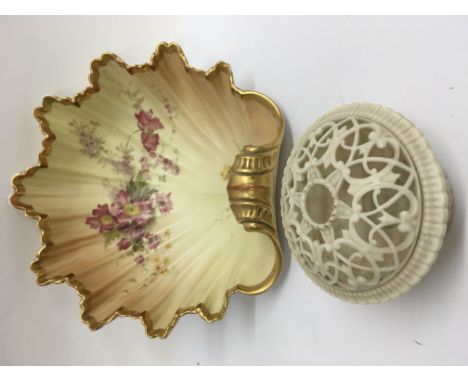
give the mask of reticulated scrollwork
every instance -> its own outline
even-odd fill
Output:
[[[319,278],[333,288],[351,292],[368,290],[383,284],[394,277],[402,268],[410,257],[417,239],[422,216],[421,189],[416,168],[404,146],[387,128],[378,123],[365,119],[350,117],[326,122],[312,131],[299,145],[290,158],[284,177],[282,192],[282,212],[287,238],[294,254],[310,276]]]

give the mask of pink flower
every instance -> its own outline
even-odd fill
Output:
[[[156,161],[158,165],[162,165],[164,171],[171,171],[174,175],[178,175],[180,173],[180,169],[178,165],[172,160],[168,158],[161,155],[158,155],[157,159]]]
[[[156,250],[159,246],[161,242],[159,235],[155,234],[146,233],[144,237],[148,246],[148,248],[152,250]]]
[[[138,126],[141,131],[141,141],[143,145],[146,150],[150,155],[154,156],[160,140],[159,134],[156,133],[156,131],[164,128],[164,126],[158,118],[154,116],[152,110],[147,111],[140,110],[140,112],[135,114],[135,116],[138,122]]]
[[[160,139],[159,134],[155,133],[142,131],[141,134],[141,141],[143,145],[146,150],[151,156],[155,156],[155,154],[156,150],[159,145],[159,143]]]
[[[162,129],[165,127],[157,117],[153,116],[153,111],[151,110],[147,111],[140,110],[140,112],[135,114],[135,116],[138,122],[138,126],[142,131],[153,132],[153,133],[157,130]]]
[[[129,248],[131,244],[130,240],[128,238],[124,237],[125,238],[121,238],[117,244],[119,250],[121,251],[125,250]]]
[[[107,204],[102,205],[98,204],[97,208],[92,210],[92,216],[86,218],[86,224],[95,229],[99,229],[99,232],[106,232],[111,230],[115,226],[116,222],[115,218],[111,213]]]
[[[111,205],[111,212],[115,217],[119,225],[119,230],[123,230],[128,229],[130,224],[134,223],[137,225],[144,225],[153,217],[152,204],[151,200],[135,201],[130,200],[128,192],[121,189],[115,197],[113,202]]]
[[[137,240],[143,238],[145,231],[143,227],[141,226],[135,226],[131,228],[130,233],[131,237],[133,240]]]
[[[130,222],[122,222],[117,224],[117,230],[123,233],[128,233],[130,230],[132,226]],[[112,209],[112,206],[111,207]]]
[[[167,193],[167,194],[158,192],[155,197],[155,201],[156,203],[159,208],[160,213],[165,214],[169,213],[173,208],[173,205],[171,199],[171,193]]]
[[[134,260],[137,264],[142,265],[144,263],[145,259],[143,255],[139,255],[135,257],[134,256]]]

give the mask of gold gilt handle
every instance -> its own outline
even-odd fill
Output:
[[[276,234],[276,223],[274,209],[274,197],[276,178],[276,174],[278,159],[278,147],[262,148],[247,146],[242,152],[237,155],[231,168],[227,186],[227,190],[231,208],[237,221],[242,224],[247,231],[269,231]]]

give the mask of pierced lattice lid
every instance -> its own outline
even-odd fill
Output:
[[[338,107],[315,122],[295,146],[288,160],[282,183],[281,198],[282,219],[290,248],[306,274],[324,290],[342,299],[357,303],[376,303],[394,298],[410,289],[427,273],[436,258],[443,241],[451,214],[452,198],[447,179],[428,143],[414,125],[401,115],[382,106],[364,103],[357,103]]]

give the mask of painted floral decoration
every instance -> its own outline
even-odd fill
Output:
[[[128,134],[126,142],[117,146],[114,153],[107,148],[105,140],[97,134],[99,127],[98,123],[92,121],[88,123],[73,121],[69,124],[71,128],[70,132],[78,138],[82,153],[90,158],[95,159],[103,166],[111,166],[116,174],[121,176],[123,180],[118,186],[107,183],[103,183],[110,191],[110,200],[97,205],[84,222],[92,229],[96,230],[103,236],[105,246],[116,245],[117,250],[125,255],[132,256],[136,264],[144,266],[150,256],[156,253],[162,242],[162,238],[160,234],[152,232],[159,216],[169,214],[173,209],[172,193],[160,191],[154,187],[154,182],[150,182],[152,175],[151,168],[159,167],[169,175],[176,176],[181,172],[176,160],[168,158],[159,152],[161,141],[160,132],[167,129],[152,109],[138,109],[134,116],[137,129]],[[131,140],[138,133],[143,149],[137,165],[134,164],[134,156],[129,146]],[[175,108],[166,97],[162,97],[163,109],[170,121],[174,124]],[[130,98],[136,98],[140,101],[135,104],[134,108],[140,107],[144,99],[140,94],[123,90],[123,94]],[[155,274],[159,274],[158,269],[163,269],[159,258],[155,263],[156,270]],[[166,182],[166,177],[159,177],[160,182]],[[164,236],[168,238],[171,234],[167,231]],[[167,266],[168,258],[162,261]],[[175,133],[174,125],[170,133]]]
[[[281,115],[275,104],[262,94],[237,88],[228,64],[220,62],[206,71],[191,67],[177,44],[158,44],[150,62],[132,67],[114,54],[107,53],[91,63],[90,84],[78,94],[67,98],[46,97],[33,114],[45,135],[39,164],[17,175],[13,180],[14,192],[10,199],[13,205],[39,221],[43,246],[31,266],[40,285],[63,282],[73,287],[80,297],[81,319],[94,331],[120,316],[140,318],[150,337],[167,337],[179,318],[188,313],[197,314],[209,323],[224,317],[232,293],[256,294],[267,290],[275,282],[281,267],[281,253],[276,233],[275,210],[272,206],[278,155],[284,128]],[[254,190],[253,182],[262,185]]]

